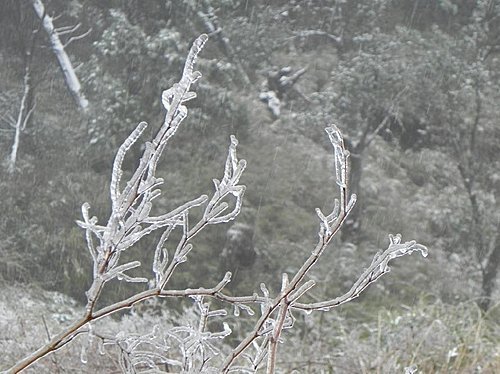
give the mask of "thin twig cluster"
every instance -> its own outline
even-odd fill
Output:
[[[262,295],[230,296],[222,291],[232,278],[230,272],[214,287],[177,290],[172,290],[167,287],[177,267],[187,260],[192,248],[191,239],[208,225],[232,221],[240,213],[245,186],[238,184],[247,162],[238,159],[236,149],[239,141],[232,135],[222,180],[214,179],[214,191],[211,196],[203,195],[187,201],[171,211],[160,215],[151,215],[154,201],[161,193],[162,178],[156,176],[157,164],[169,140],[176,132],[187,113],[184,103],[196,97],[190,88],[202,75],[193,68],[197,57],[208,37],[201,34],[190,49],[180,81],[162,94],[162,102],[166,110],[165,120],[153,140],[147,142],[137,168],[126,184],[122,188],[122,163],[127,152],[143,133],[148,124],[141,122],[119,148],[114,161],[110,185],[111,213],[106,225],[98,225],[98,218],[90,215],[90,205],[86,202],[82,207],[83,220],[76,223],[85,230],[87,246],[93,261],[93,281],[87,293],[87,305],[82,316],[43,347],[22,360],[6,372],[13,373],[23,370],[39,359],[61,348],[80,334],[85,333],[92,339],[101,339],[104,344],[118,346],[120,353],[119,363],[123,372],[129,373],[158,371],[162,367],[173,367],[176,372],[254,372],[265,367],[268,373],[275,373],[279,343],[283,341],[283,330],[294,326],[296,312],[325,311],[354,299],[373,282],[389,271],[389,261],[418,250],[425,256],[427,252],[425,247],[413,241],[402,243],[400,235],[390,236],[390,245],[386,250],[377,254],[370,265],[359,277],[348,292],[335,299],[312,303],[306,303],[299,301],[316,283],[307,276],[341,228],[356,201],[356,196],[348,194],[349,155],[337,126],[331,125],[325,129],[333,147],[335,173],[339,196],[328,216],[316,208],[319,219],[319,240],[295,275],[282,274],[281,291],[273,296],[264,283],[260,285]],[[134,335],[123,332],[114,337],[103,337],[93,331],[93,323],[99,319],[130,307],[137,303],[154,297],[191,298],[195,301],[199,324],[178,326],[165,331],[156,326],[148,335]],[[214,332],[209,320],[221,321],[228,312],[224,309],[211,310],[207,299],[215,299],[231,306],[238,317],[243,309],[249,316],[258,313],[254,328],[229,352],[221,348],[220,341],[232,333],[230,326],[224,321]],[[121,255],[149,233],[161,231],[156,244],[150,278],[132,276],[130,271],[141,266],[140,261],[121,262]],[[148,289],[115,303],[98,309],[97,304],[105,284],[114,279],[126,282],[144,282]],[[181,230],[182,234],[174,249],[169,251],[166,244],[175,229]],[[189,220],[191,209],[202,209],[201,217],[193,223]],[[174,348],[181,353],[174,354]]]

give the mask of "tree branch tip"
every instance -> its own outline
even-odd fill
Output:
[[[336,125],[332,123],[333,124],[328,125],[325,129],[325,131],[329,134],[340,133],[340,131]]]
[[[209,37],[206,33],[202,33],[204,34],[199,35],[195,42],[198,43],[204,43],[202,44],[201,44],[200,48],[208,41]]]
[[[416,243],[414,246],[415,248],[415,250],[419,251],[423,257],[427,257],[429,253],[429,252],[428,248],[424,245]]]
[[[228,283],[231,282],[232,274],[229,270],[228,272],[226,272],[222,281],[223,283],[224,281],[226,285]]]
[[[401,241],[402,237],[400,233],[395,234],[397,235],[389,234],[388,237],[389,235],[390,244],[399,244]]]

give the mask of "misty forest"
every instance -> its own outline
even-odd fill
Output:
[[[0,13],[0,372],[14,373],[500,373],[500,0],[1,0]]]

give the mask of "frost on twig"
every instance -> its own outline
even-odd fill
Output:
[[[279,346],[285,339],[282,331],[293,327],[296,320],[294,313],[330,309],[354,299],[372,283],[390,270],[389,261],[418,250],[426,257],[427,249],[414,241],[402,243],[400,235],[390,236],[390,247],[376,255],[347,293],[335,299],[306,304],[300,300],[315,286],[315,281],[308,279],[309,274],[342,226],[356,202],[356,196],[349,193],[349,153],[345,147],[341,132],[334,124],[326,128],[332,147],[338,196],[330,213],[325,215],[320,209],[315,209],[319,220],[319,240],[294,275],[283,274],[280,291],[274,295],[262,282],[259,293],[248,296],[232,296],[224,293],[224,289],[231,279],[231,273],[227,272],[222,280],[212,288],[187,288],[179,290],[168,289],[169,281],[179,265],[186,261],[193,248],[192,238],[207,226],[232,221],[240,213],[245,186],[239,184],[247,162],[238,159],[236,149],[239,141],[232,135],[222,178],[213,180],[214,190],[211,196],[203,195],[190,199],[165,214],[153,215],[154,200],[161,194],[162,178],[156,176],[156,168],[163,151],[187,114],[187,108],[183,104],[197,96],[189,87],[202,76],[194,67],[198,55],[208,37],[202,34],[194,43],[188,55],[180,81],[161,95],[166,112],[164,122],[152,140],[145,143],[145,148],[135,171],[126,183],[122,184],[122,163],[127,152],[140,138],[148,124],[141,122],[120,147],[114,160],[110,186],[111,212],[107,223],[99,225],[97,217],[91,216],[89,203],[82,204],[82,220],[77,223],[84,229],[88,249],[93,261],[93,281],[87,293],[87,304],[83,316],[71,324],[66,330],[52,338],[47,344],[13,366],[9,371],[15,373],[26,368],[42,357],[61,348],[83,332],[87,332],[90,340],[96,337],[90,323],[154,297],[193,299],[197,312],[197,323],[183,323],[166,329],[159,325],[146,334],[122,334],[104,339],[103,344],[118,347],[120,368],[125,373],[158,372],[163,364],[177,372],[234,373],[254,373],[265,366],[267,373],[275,373]],[[226,321],[227,309],[210,310],[209,298],[215,299],[233,309],[235,317],[240,317],[241,309],[249,315],[257,314],[255,324],[237,345],[228,352],[219,342],[233,331]],[[142,266],[138,260],[121,261],[121,254],[151,232],[161,233],[154,248],[150,278],[133,276],[130,272]],[[149,287],[125,299],[97,310],[96,305],[105,284],[114,279],[119,281],[147,283]],[[182,233],[174,246],[169,242],[175,229]],[[195,207],[202,212],[197,215],[189,215]]]
[[[82,208],[83,221],[77,223],[86,230],[87,246],[94,262],[94,281],[87,294],[88,302],[87,309],[90,314],[105,283],[115,278],[123,281],[149,283],[152,291],[161,294],[177,266],[185,261],[192,248],[190,240],[207,225],[228,222],[240,213],[245,186],[238,184],[246,165],[246,160],[238,160],[236,149],[239,141],[232,135],[222,180],[214,179],[215,190],[212,196],[203,195],[188,201],[169,212],[155,216],[151,215],[154,199],[160,195],[163,179],[155,176],[158,161],[168,141],[172,137],[187,114],[187,109],[183,104],[197,95],[189,89],[202,75],[193,69],[196,59],[207,39],[207,35],[201,35],[194,43],[188,55],[180,81],[162,93],[162,102],[166,112],[164,122],[152,141],[146,142],[144,151],[137,168],[125,186],[121,187],[122,171],[122,163],[127,152],[143,133],[148,124],[141,122],[120,147],[114,160],[110,189],[112,212],[106,225],[97,225],[97,217],[89,217],[90,204],[85,203]],[[131,247],[145,236],[158,230],[162,232],[155,249],[152,266],[153,280],[130,276],[126,272],[142,265],[137,260],[122,264],[119,260],[122,252]],[[182,236],[170,257],[167,247],[167,242],[172,232],[178,228],[182,231]],[[189,218],[191,209],[205,205],[202,219],[193,223]],[[235,198],[232,204],[228,196]],[[229,205],[235,205],[228,211]]]
[[[414,241],[401,243],[401,235],[390,236],[390,245],[385,251],[377,254],[370,265],[361,275],[347,293],[335,299],[310,304],[302,303],[298,300],[316,285],[313,280],[306,280],[309,273],[324,252],[334,236],[339,230],[356,202],[356,195],[349,195],[348,166],[349,153],[345,147],[341,133],[336,126],[332,125],[325,129],[333,147],[334,164],[336,180],[336,184],[339,190],[339,198],[335,200],[334,206],[331,213],[326,215],[318,208],[316,212],[320,220],[319,235],[319,241],[301,267],[290,280],[287,274],[283,275],[281,291],[273,298],[263,283],[261,287],[264,297],[260,304],[261,315],[254,328],[232,351],[227,357],[222,367],[222,372],[242,372],[255,373],[260,367],[265,366],[267,373],[274,373],[276,369],[277,355],[279,343],[283,342],[282,331],[293,326],[294,320],[293,311],[303,311],[308,313],[314,310],[320,310],[325,311],[352,300],[360,295],[368,286],[390,270],[388,265],[391,260],[419,250],[423,256],[427,256],[427,249]]]
[[[335,230],[339,228],[344,219],[351,211],[356,201],[356,195],[354,194],[348,197],[348,167],[349,151],[345,148],[342,136],[340,130],[333,124],[325,129],[329,137],[331,143],[334,149],[334,164],[336,179],[336,183],[339,188],[339,196],[340,200],[335,199],[334,203],[334,207],[332,211],[329,215],[325,216],[319,208],[315,209],[320,221],[320,226],[319,235],[322,240],[328,241],[333,235]]]
[[[218,330],[212,331],[208,330],[208,323],[226,316],[227,312],[223,309],[210,310],[209,305],[203,301],[203,297],[194,297],[194,306],[186,310],[181,323],[170,326],[154,325],[150,332],[143,334],[119,332],[116,336],[107,338],[104,342],[104,347],[110,346],[118,348],[118,361],[121,371],[127,374],[161,372],[166,367],[174,372],[191,373],[217,373],[216,367],[212,365],[212,359],[221,354],[219,342],[230,334],[231,330],[225,321]]]
[[[396,258],[411,254],[416,251],[421,253],[423,257],[427,257],[428,251],[426,247],[413,241],[401,243],[401,234],[394,235],[389,235],[390,244],[386,250],[382,252],[378,252],[374,257],[370,265],[360,276],[348,292],[341,296],[331,300],[308,304],[297,303],[293,304],[293,308],[307,311],[318,310],[325,311],[350,301],[356,298],[372,283],[382,276],[390,271],[389,262]]]
[[[172,230],[179,226],[183,227],[185,240],[189,235],[188,216],[190,210],[205,203],[209,197],[204,195],[186,202],[170,212],[156,216],[151,215],[153,200],[161,194],[160,188],[163,183],[163,179],[155,176],[157,164],[168,141],[176,132],[180,124],[187,114],[187,108],[182,104],[197,96],[189,87],[200,78],[201,74],[193,69],[196,59],[207,39],[207,35],[202,35],[194,43],[188,55],[181,80],[162,93],[162,102],[166,110],[165,120],[152,142],[147,142],[138,167],[124,187],[120,184],[122,177],[122,163],[127,152],[143,133],[147,126],[146,122],[141,122],[120,147],[114,160],[110,187],[112,209],[110,217],[106,226],[97,225],[97,218],[89,215],[89,206],[86,202],[82,208],[83,220],[77,223],[86,230],[87,245],[94,262],[94,283],[88,293],[89,304],[93,304],[100,291],[102,284],[114,278],[131,282],[148,281],[144,278],[129,277],[125,272],[141,265],[138,261],[118,265],[121,253],[132,246],[145,236],[159,229],[164,230],[156,249],[153,266],[157,286],[162,281],[161,274],[166,270],[168,259],[164,244]],[[176,260],[183,259],[190,249],[186,242],[176,250]],[[236,139],[232,139],[231,155],[235,158]],[[237,194],[242,188],[227,191]],[[238,179],[243,169],[239,168]]]
[[[242,204],[242,199],[245,189],[245,185],[238,185],[241,176],[246,166],[246,160],[237,160],[236,149],[238,142],[234,136],[231,136],[231,143],[225,166],[224,175],[221,181],[214,179],[215,192],[208,204],[203,217],[211,224],[216,224],[233,220],[240,212]],[[222,201],[228,194],[232,194],[236,200],[235,205],[232,211],[223,215],[222,214],[228,207],[227,203]]]

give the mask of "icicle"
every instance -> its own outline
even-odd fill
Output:
[[[105,346],[104,341],[103,339],[99,339],[98,342],[98,354],[102,356],[106,354]]]

